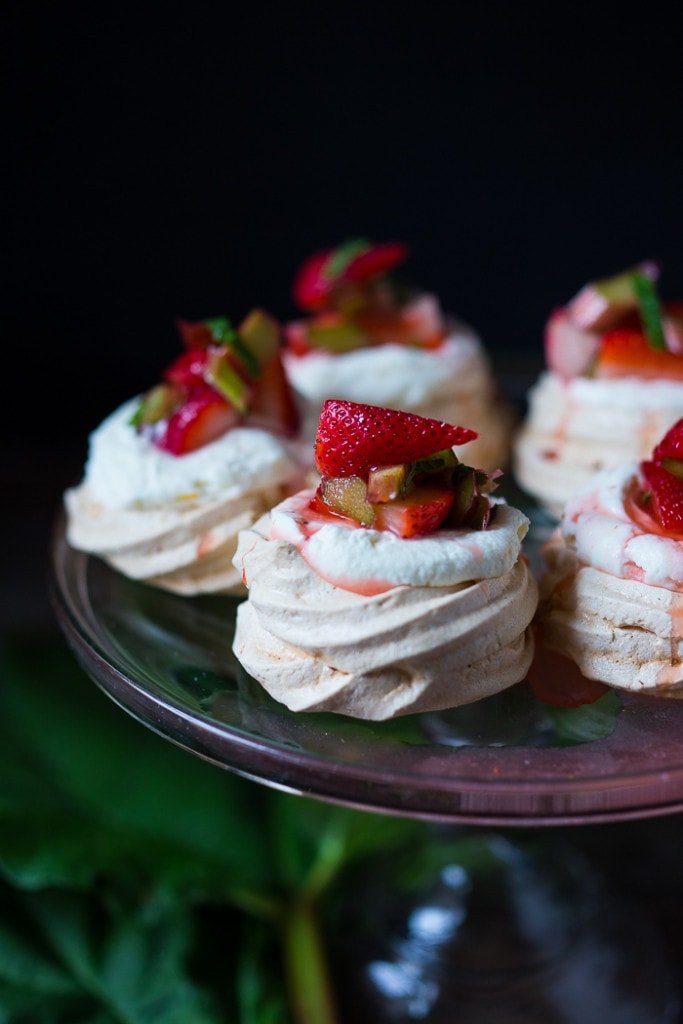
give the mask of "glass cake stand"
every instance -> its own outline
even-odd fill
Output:
[[[616,822],[673,814],[683,809],[683,701],[621,695],[616,710],[595,720],[577,741],[571,713],[559,712],[537,701],[526,682],[470,707],[376,723],[329,714],[294,714],[275,701],[243,671],[230,651],[237,600],[224,597],[182,598],[126,579],[100,560],[69,548],[61,519],[53,536],[51,590],[57,618],[81,665],[106,694],[142,724],[191,753],[255,781],[290,792],[369,811],[420,818],[435,823],[435,842],[451,831],[488,836],[506,892],[538,889],[550,917],[544,922],[531,901],[503,953],[499,942],[485,957],[487,983],[471,960],[473,948],[487,948],[491,936],[470,938],[466,953],[449,951],[446,973],[452,984],[454,956],[466,959],[468,1003],[459,989],[459,1021],[591,1024],[654,1024],[679,1020],[676,986],[653,937],[648,958],[641,943],[637,965],[629,963],[627,920],[618,935],[603,933],[602,895],[568,862],[553,861],[554,881],[548,882],[547,863],[531,862],[499,828],[552,826]],[[388,899],[375,908],[375,933],[382,919],[382,943],[399,934],[390,952],[374,952],[372,963],[385,965],[370,978],[368,961],[348,965],[348,977],[362,978],[351,1018],[362,1024],[362,1005],[368,1005],[368,1021],[451,1020],[451,1016],[428,1015],[414,991],[424,992],[425,941],[411,954],[400,985],[396,982],[399,954],[405,958],[419,909],[440,910],[441,921],[473,917],[473,892],[490,890],[491,876],[482,884],[453,865],[449,877],[442,872],[398,920],[387,869],[384,879]],[[563,954],[552,963],[565,963],[555,984],[584,990],[589,959],[601,958],[604,984],[605,943],[620,964],[619,977],[629,976],[628,1014],[622,997],[611,991],[574,1000],[575,1011],[551,1014],[546,990],[539,1010],[526,992],[524,1016],[512,996],[487,1015],[487,998],[509,992],[490,964],[499,962],[508,981],[539,972],[539,947],[544,971],[550,945]],[[538,942],[524,960],[520,936],[536,929]],[[580,928],[581,891],[590,892],[591,910]],[[641,1008],[631,992],[637,978],[640,995],[647,1001]],[[431,978],[429,991],[446,992]],[[579,964],[565,954],[581,951]],[[611,921],[622,921],[612,907]],[[426,944],[434,953],[434,934]]]

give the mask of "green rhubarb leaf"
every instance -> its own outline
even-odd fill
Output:
[[[652,348],[662,350],[667,349],[663,326],[662,310],[655,283],[649,276],[641,272],[633,273],[632,283],[638,302],[641,320],[645,334]]]

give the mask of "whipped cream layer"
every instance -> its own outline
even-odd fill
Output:
[[[264,431],[240,427],[190,454],[176,457],[160,450],[128,424],[138,402],[134,400],[121,407],[92,433],[83,483],[66,492],[67,538],[72,547],[101,556],[126,576],[186,595],[206,592],[243,593],[242,579],[232,564],[238,533],[300,485],[302,472],[295,458],[295,448]]]
[[[647,532],[628,517],[624,498],[638,470],[637,463],[605,471],[597,476],[592,485],[569,501],[560,526],[543,554],[548,568],[541,582],[541,600],[538,616],[545,642],[573,659],[584,675],[629,690],[660,696],[683,697],[683,543],[668,537]]]
[[[510,411],[496,393],[489,364],[479,340],[468,328],[457,326],[438,348],[428,349],[388,343],[336,355],[320,350],[301,356],[285,353],[284,358],[286,372],[301,408],[304,436],[313,443],[321,409],[326,399],[334,398],[398,409],[468,427],[478,432],[480,437],[457,450],[462,460],[484,469],[493,469],[507,462],[511,421]]]
[[[161,450],[129,425],[140,399],[133,399],[111,414],[90,436],[89,453],[85,471],[85,481],[94,500],[111,509],[139,508],[163,505],[168,502],[200,498],[208,500],[239,495],[291,479],[297,472],[295,447],[264,430],[249,428],[234,428],[212,442],[186,455],[176,456]]]
[[[267,516],[241,535],[235,560],[249,590],[248,600],[239,606],[233,650],[243,666],[276,699],[295,711],[332,711],[377,721],[409,713],[453,707],[486,697],[524,678],[534,650],[529,626],[537,604],[537,587],[523,559],[499,577],[447,586],[397,586],[371,597],[331,585],[310,567],[294,545],[283,539],[270,539],[271,517]]]
[[[388,532],[358,527],[344,519],[319,514],[309,506],[315,492],[305,489],[272,509],[269,525],[269,537],[291,543],[318,575],[337,586],[364,592],[383,590],[398,585],[425,587],[451,586],[474,580],[494,578],[508,573],[519,557],[522,541],[529,527],[529,520],[522,512],[502,502],[496,503],[490,526],[485,530],[441,530],[425,536],[403,539]]]
[[[542,504],[559,517],[566,501],[601,469],[647,458],[657,442],[683,414],[683,382],[658,380],[644,381],[638,378],[609,379],[577,378],[566,380],[551,371],[545,371],[529,393],[527,417],[514,443],[514,471],[519,484]]]

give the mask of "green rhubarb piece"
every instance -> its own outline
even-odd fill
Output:
[[[357,326],[349,321],[326,324],[312,324],[308,327],[307,336],[309,342],[314,346],[338,353],[350,351],[363,347],[367,341],[365,333]]]
[[[485,529],[490,520],[492,505],[487,495],[498,486],[495,481],[497,473],[489,474],[474,469],[461,463],[453,475],[453,485],[455,492],[455,498],[449,514],[449,523],[454,526],[475,529]]]
[[[210,354],[206,370],[205,378],[233,407],[238,413],[243,414],[247,412],[250,393],[250,389],[247,384],[231,365],[225,352],[218,350]]]
[[[229,320],[223,317],[208,318],[204,322],[211,332],[213,344],[227,348],[237,356],[250,377],[254,379],[259,376],[261,368],[260,364],[242,338],[240,333],[236,331]]]
[[[370,248],[370,242],[364,239],[352,239],[343,243],[332,251],[322,269],[323,276],[330,281],[334,281],[343,275],[350,263],[358,256]]]
[[[396,499],[401,495],[406,481],[408,469],[407,464],[397,464],[371,470],[368,477],[367,492],[367,500],[372,503],[382,503]]]
[[[451,447],[439,451],[431,455],[408,464],[407,469],[407,475],[403,490],[408,491],[414,486],[415,482],[426,477],[442,477],[449,480],[454,470],[461,464]]]
[[[319,494],[323,501],[331,508],[343,515],[351,518],[366,526],[371,526],[374,521],[374,510],[367,496],[367,486],[364,480],[357,476],[324,478],[319,487]]]
[[[640,272],[635,272],[632,277],[633,288],[638,301],[639,312],[644,332],[651,347],[660,350],[667,350],[663,326],[661,305],[654,281],[647,274]]]
[[[252,373],[250,366],[245,363],[251,375],[257,377],[261,370],[276,354],[279,348],[280,334],[277,322],[265,312],[259,309],[255,309],[244,319],[238,330],[237,339],[240,344],[240,349],[246,350],[251,363],[255,365],[256,372]]]
[[[149,390],[143,397],[129,422],[134,427],[139,428],[166,420],[177,410],[182,403],[183,391],[178,385],[171,383],[160,383]]]

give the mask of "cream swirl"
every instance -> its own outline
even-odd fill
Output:
[[[670,537],[649,531],[631,518],[627,509],[626,500],[629,489],[638,475],[638,463],[632,463],[604,471],[586,488],[573,497],[567,504],[560,528],[565,544],[574,551],[579,562],[623,579],[639,581],[648,585],[675,591],[683,591],[683,543]]]
[[[139,400],[133,399],[116,410],[91,434],[84,480],[93,499],[110,509],[143,508],[196,498],[211,500],[218,498],[225,499],[286,482],[298,474],[296,447],[264,430],[244,427],[230,430],[212,442],[182,456],[175,456],[159,449],[129,424]]]
[[[496,503],[490,526],[484,530],[441,530],[424,536],[402,539],[388,532],[358,527],[350,521],[320,514],[311,508],[312,491],[302,491],[273,508],[270,521],[270,537],[290,542],[320,576],[337,586],[366,593],[404,584],[426,587],[452,586],[471,581],[502,576],[511,569],[518,558],[530,522],[522,512],[502,502]]]

